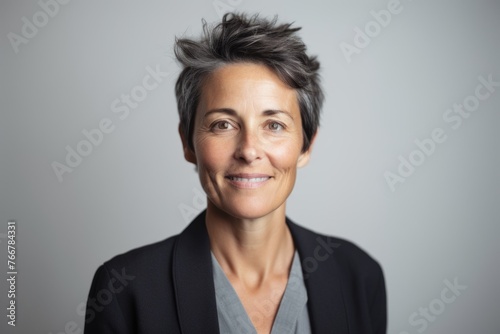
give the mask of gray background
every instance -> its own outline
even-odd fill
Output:
[[[319,55],[326,97],[321,129],[310,164],[299,172],[296,188],[288,202],[288,215],[295,221],[314,230],[352,240],[380,261],[385,271],[389,306],[389,333],[417,333],[421,326],[411,326],[409,316],[438,299],[447,279],[468,287],[422,332],[431,333],[500,333],[500,267],[498,239],[500,230],[499,87],[455,130],[442,118],[446,110],[475,92],[479,76],[500,81],[500,3],[496,1],[401,1],[402,11],[348,63],[339,46],[343,42],[353,44],[355,27],[363,28],[374,19],[370,12],[387,8],[389,1],[275,1],[221,0],[237,10],[271,16],[278,13],[280,21],[295,21],[311,53]],[[0,280],[0,333],[61,333],[72,321],[83,329],[83,318],[80,308],[85,301],[95,269],[106,259],[132,248],[163,239],[182,230],[204,203],[196,193],[201,190],[194,168],[183,159],[177,128],[178,121],[173,86],[179,70],[171,50],[175,35],[199,36],[202,17],[211,22],[221,19],[212,1],[108,1],[69,1],[16,53],[7,36],[10,32],[21,34],[24,16],[33,23],[33,16],[42,9],[37,1],[3,1],[0,6],[1,111],[0,128],[0,233],[6,233],[7,220],[18,220],[18,315],[15,329],[6,325],[7,282]],[[82,130],[96,128],[103,118],[109,118],[116,128],[75,168],[59,182],[51,166],[54,161],[64,163],[67,144],[74,149],[83,138]],[[430,137],[433,128],[442,128],[448,138],[392,192],[384,177],[385,171],[397,172],[400,155],[407,158],[417,147],[413,141]],[[157,67],[170,75],[122,120],[109,108],[113,101],[142,83],[147,67]],[[0,272],[6,272],[6,238],[0,234]]]

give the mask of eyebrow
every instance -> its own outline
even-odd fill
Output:
[[[237,114],[235,110],[230,108],[218,108],[216,109],[212,109],[206,112],[204,116],[205,117],[215,113],[221,113],[226,114],[232,116],[237,116]],[[261,114],[265,116],[269,116],[283,114],[294,120],[294,119],[290,112],[284,110],[272,109],[266,109],[268,110],[264,110]]]

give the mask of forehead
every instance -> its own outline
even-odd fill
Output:
[[[243,108],[249,104],[256,108],[276,108],[286,109],[291,112],[298,111],[298,103],[296,91],[283,82],[275,73],[266,66],[261,64],[247,63],[239,63],[235,64],[229,64],[217,69],[205,78],[201,91],[200,107],[205,110],[213,108],[234,107],[238,107]]]

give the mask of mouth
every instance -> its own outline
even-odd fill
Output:
[[[266,180],[270,178],[271,177],[262,177],[250,178],[246,178],[230,176],[226,178],[230,179],[229,180],[241,182],[261,182]]]
[[[233,174],[225,176],[225,177],[230,183],[238,188],[258,188],[271,178],[271,176],[263,174]]]

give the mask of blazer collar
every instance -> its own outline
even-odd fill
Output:
[[[342,246],[327,237],[321,236],[294,223],[287,218],[286,221],[290,230],[300,257],[304,279],[308,295],[308,311],[311,324],[312,332],[316,334],[328,333],[345,334],[349,333],[347,322],[347,315],[342,290],[340,275],[340,271],[335,260],[335,248]]]
[[[206,211],[202,211],[193,221],[178,237],[174,247],[173,260],[173,280],[180,326],[182,334],[213,333],[219,333],[218,319],[209,240],[205,222]],[[339,271],[334,260],[327,261],[326,255],[333,256],[334,252],[329,254],[327,249],[320,249],[330,241],[320,236],[295,224],[287,218],[286,222],[290,230],[300,257],[308,296],[308,310],[313,334],[334,333],[348,333],[346,312],[342,295]]]

